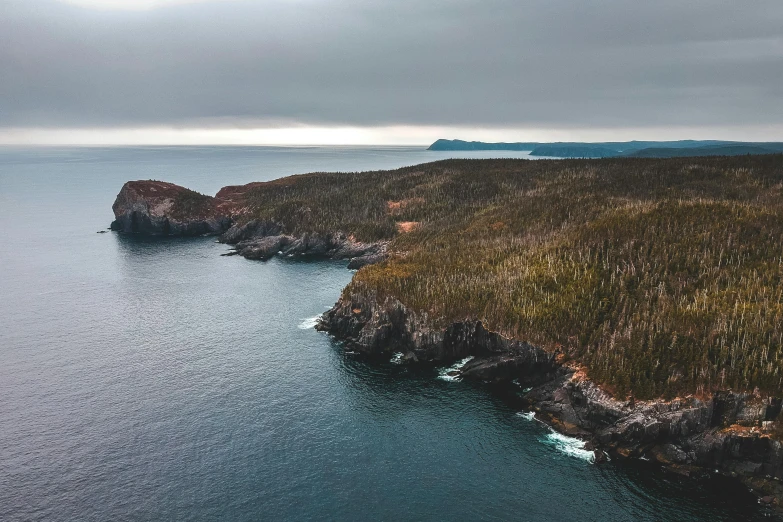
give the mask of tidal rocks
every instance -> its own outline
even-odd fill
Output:
[[[111,230],[123,232],[150,235],[172,235],[191,236],[207,234],[218,234],[228,229],[232,221],[230,215],[219,211],[215,198],[203,195],[174,184],[150,180],[128,182],[123,186],[112,207],[116,219],[111,225]]]
[[[242,225],[236,225],[224,233],[220,238],[221,242],[235,245],[237,254],[249,259],[266,260],[278,254],[289,256],[307,255],[337,259],[351,259],[349,266],[364,265],[380,262],[385,259],[387,242],[363,243],[341,233],[305,233],[298,236],[282,233],[284,227],[277,223],[254,220]]]

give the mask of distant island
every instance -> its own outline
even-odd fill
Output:
[[[729,156],[767,154],[783,152],[783,142],[744,142],[709,140],[651,141],[601,142],[594,143],[584,142],[567,142],[545,143],[529,142],[507,143],[491,143],[472,141],[438,139],[427,150],[440,151],[476,151],[480,150],[517,151],[530,151],[530,156],[566,158],[648,157],[653,158],[714,156]]]
[[[783,475],[783,154],[756,156],[652,159],[625,158],[530,161],[521,159],[447,160],[389,171],[307,174],[222,189],[213,198],[159,180],[126,182],[115,201],[113,231],[173,236],[215,234],[238,255],[255,260],[306,255],[347,260],[358,272],[317,326],[343,342],[347,348],[388,362],[391,357],[408,365],[455,364],[453,377],[491,384],[520,399],[539,418],[559,430],[587,441],[597,461],[611,456],[649,458],[684,476],[717,471],[741,479],[768,502],[783,501],[783,484],[773,479]]]

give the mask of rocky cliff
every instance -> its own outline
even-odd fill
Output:
[[[123,186],[112,207],[116,219],[111,225],[111,229],[116,231],[149,235],[170,235],[191,236],[207,234],[218,234],[228,229],[232,221],[230,214],[219,208],[218,202],[215,198],[197,193],[175,184],[151,180],[128,182]]]
[[[778,418],[781,412],[781,399],[723,391],[704,397],[687,397],[666,401],[618,400],[592,382],[583,369],[566,363],[562,353],[551,353],[535,346],[488,331],[480,321],[468,320],[451,324],[443,328],[431,328],[427,317],[418,316],[394,298],[379,299],[371,293],[356,293],[342,297],[334,307],[325,313],[317,327],[344,341],[348,348],[373,356],[389,357],[394,353],[403,353],[402,359],[410,363],[425,362],[444,364],[473,356],[458,372],[461,378],[489,382],[513,388],[524,404],[542,420],[563,433],[582,438],[595,453],[597,462],[610,456],[650,458],[674,471],[686,475],[717,471],[743,480],[768,502],[783,501],[783,448],[776,435]]]
[[[460,378],[491,382],[510,389],[537,417],[563,432],[582,438],[594,449],[597,461],[611,455],[648,458],[686,475],[711,470],[739,477],[758,491],[783,500],[783,490],[778,481],[783,475],[781,399],[756,393],[738,393],[726,390],[668,400],[640,401],[632,397],[614,396],[591,381],[588,372],[559,351],[550,351],[491,331],[468,309],[463,315],[437,318],[408,309],[394,296],[404,299],[405,286],[388,287],[384,295],[361,275],[373,274],[373,267],[363,271],[332,309],[326,313],[318,327],[335,335],[353,349],[374,356],[388,357],[399,352],[408,363],[448,364],[472,356],[457,372]],[[234,246],[232,253],[261,261],[276,255],[306,255],[350,259],[349,267],[356,268],[390,258],[380,272],[411,255],[411,242],[399,241],[392,254],[387,253],[390,224],[397,222],[397,234],[414,233],[399,226],[421,217],[413,204],[408,215],[396,215],[402,201],[430,201],[443,192],[418,199],[394,195],[367,205],[368,195],[376,193],[374,185],[343,206],[343,192],[335,190],[323,197],[324,186],[314,174],[275,182],[223,188],[215,197],[204,196],[172,184],[152,181],[126,183],[116,200],[114,231],[163,235],[221,234],[220,241]],[[449,237],[434,232],[420,238],[419,264],[433,266],[446,258]],[[358,231],[373,215],[379,234],[359,236],[387,238],[363,243],[350,230]],[[441,245],[426,246],[426,237],[442,239]],[[323,196],[319,215],[312,200]],[[492,221],[481,237],[498,228]],[[343,182],[348,178],[335,176],[329,183]]]
[[[127,182],[122,188],[112,207],[115,217],[110,229],[118,232],[162,236],[221,235],[219,241],[236,247],[230,255],[237,254],[249,259],[266,260],[278,254],[290,256],[307,255],[349,260],[349,268],[354,269],[386,259],[387,241],[368,243],[358,241],[350,235],[339,232],[329,233],[308,232],[296,234],[289,233],[285,221],[263,221],[252,218],[252,206],[247,203],[247,192],[263,183],[224,187],[214,197],[203,195],[171,183],[149,180]]]
[[[358,268],[385,259],[387,242],[364,243],[357,241],[352,237],[341,232],[327,233],[310,232],[298,235],[287,234],[284,224],[277,222],[252,220],[244,224],[237,224],[221,236],[220,241],[225,243],[234,245],[235,249],[233,253],[249,259],[266,260],[278,254],[289,256],[300,255],[310,255],[338,259],[349,259],[349,268]]]

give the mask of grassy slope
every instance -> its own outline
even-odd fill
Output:
[[[476,317],[503,334],[560,350],[588,367],[591,377],[621,395],[632,392],[640,399],[725,388],[781,394],[783,387],[783,155],[747,157],[533,161],[515,160],[450,160],[393,171],[356,174],[309,174],[260,185],[248,194],[258,216],[283,221],[291,232],[343,230],[363,240],[392,239],[391,249],[404,254],[382,264],[362,268],[345,290],[346,294],[369,292],[394,296],[416,311],[426,312],[436,325]],[[416,230],[399,236],[396,222],[422,222]]]

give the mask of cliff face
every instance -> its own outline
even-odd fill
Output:
[[[115,216],[110,228],[118,232],[162,236],[176,236],[221,235],[220,242],[236,246],[232,254],[240,255],[249,259],[266,260],[278,254],[289,255],[310,255],[349,260],[349,268],[354,269],[384,260],[386,256],[387,241],[368,243],[357,241],[351,236],[340,232],[326,233],[309,232],[297,235],[286,233],[286,223],[251,219],[252,207],[247,201],[247,192],[263,183],[253,183],[241,186],[230,186],[222,188],[215,197],[202,195],[175,184],[150,180],[126,182],[112,206]]]
[[[445,328],[430,328],[427,317],[418,316],[392,297],[381,300],[369,293],[343,296],[334,307],[325,313],[317,327],[344,341],[349,348],[369,355],[389,357],[394,353],[402,353],[404,361],[446,363],[473,356],[458,372],[461,378],[509,385],[522,395],[523,402],[543,420],[559,431],[588,440],[587,447],[595,450],[597,462],[608,455],[650,458],[684,475],[716,470],[741,479],[764,494],[783,499],[783,491],[778,480],[783,477],[783,448],[772,432],[781,410],[781,399],[722,391],[707,397],[688,397],[667,401],[617,400],[590,381],[582,369],[560,363],[560,356],[523,342],[509,339],[487,330],[479,320],[454,323]]]
[[[508,339],[496,333],[488,331],[480,321],[469,321],[454,323],[444,329],[429,328],[426,317],[419,317],[392,297],[378,304],[373,296],[362,296],[351,299],[342,299],[323,316],[318,328],[331,333],[343,340],[353,349],[374,356],[403,353],[404,359],[417,362],[448,362],[473,356],[477,359],[468,363],[461,371],[463,377],[488,380],[515,379],[527,385],[537,384],[553,378],[556,369],[555,356],[529,344]]]
[[[248,259],[266,260],[278,254],[289,256],[300,255],[312,255],[336,259],[349,259],[349,268],[358,268],[385,259],[387,242],[363,243],[341,232],[327,233],[328,234],[312,232],[299,235],[286,234],[284,224],[268,221],[252,220],[242,225],[235,225],[221,236],[220,241],[235,246],[234,254],[240,255]]]
[[[148,235],[170,235],[191,236],[207,234],[218,234],[228,229],[232,221],[229,213],[218,208],[218,203],[215,198],[199,194],[174,184],[155,181],[135,181],[124,184],[112,207],[116,219],[111,225],[112,230],[128,233],[136,233]]]

